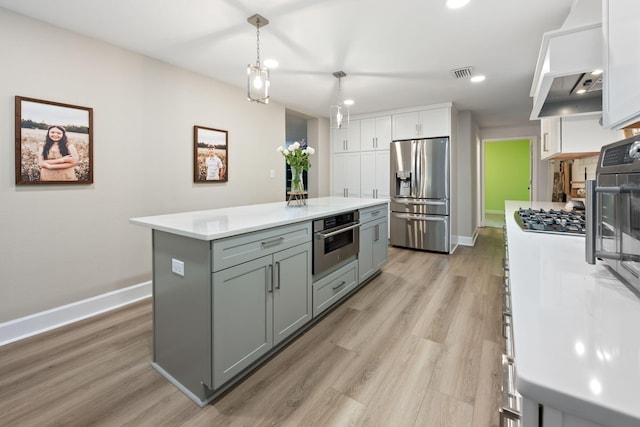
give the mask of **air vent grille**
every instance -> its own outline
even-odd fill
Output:
[[[470,78],[472,75],[471,71],[472,67],[468,66],[468,67],[459,68],[457,69],[451,70],[451,72],[454,76],[457,79],[466,78]]]

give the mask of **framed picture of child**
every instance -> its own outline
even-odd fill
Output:
[[[17,185],[46,184],[93,184],[93,109],[85,107],[23,97],[15,96],[15,176]]]
[[[228,131],[194,125],[194,127],[194,182],[212,183],[228,181]]]

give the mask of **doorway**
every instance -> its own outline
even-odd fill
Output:
[[[502,227],[504,223],[504,200],[517,200],[530,201],[532,197],[532,143],[531,139],[488,140],[483,142],[483,172],[482,181],[483,185],[481,211],[483,225],[489,227]]]

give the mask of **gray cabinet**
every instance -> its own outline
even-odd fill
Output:
[[[354,260],[349,263],[336,270],[313,284],[313,316],[315,317],[335,304],[358,286],[358,260]]]
[[[201,406],[226,389],[253,365],[267,357],[282,343],[312,319],[311,247],[311,222],[302,222],[221,239],[210,242],[154,230],[154,367]],[[183,275],[172,272],[172,265],[176,260],[183,263]]]
[[[311,243],[306,243],[213,273],[213,356],[214,388],[218,388],[266,354],[269,350],[287,338],[312,318],[311,269]]]
[[[272,295],[270,291],[271,283],[272,256],[267,256],[213,273],[213,385],[215,390],[269,351],[273,345],[273,328],[269,327],[273,316]]]
[[[359,264],[359,281],[360,283],[367,279],[380,269],[387,262],[388,242],[388,217],[386,207],[382,207],[370,212],[378,214],[373,216],[378,218],[362,223],[360,230],[360,250],[358,258]]]

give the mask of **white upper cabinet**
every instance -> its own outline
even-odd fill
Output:
[[[628,126],[640,121],[640,54],[640,0],[603,0],[603,32],[605,40],[604,46],[603,107],[603,125],[608,128],[617,129]]]
[[[437,108],[433,109],[396,114],[393,115],[392,120],[393,140],[437,137],[450,136],[451,122],[451,110],[448,108]]]
[[[333,151],[333,153],[344,152],[353,152],[360,151],[361,139],[361,135],[360,120],[350,120],[349,124],[347,128],[331,129],[331,136]]]
[[[391,125],[391,115],[365,119],[361,119],[361,150],[368,150],[389,149],[392,138]]]
[[[541,158],[576,158],[590,156],[600,152],[602,146],[624,138],[623,132],[606,129],[600,125],[601,114],[596,114],[543,118],[541,122],[542,146]]]

